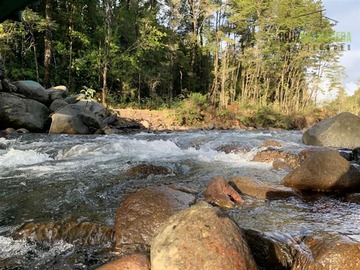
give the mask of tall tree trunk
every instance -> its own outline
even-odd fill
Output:
[[[51,76],[51,68],[52,48],[52,26],[51,5],[51,1],[49,0],[45,0],[45,19],[46,23],[45,38],[44,60],[44,78],[43,85],[47,88],[51,87],[50,86]]]

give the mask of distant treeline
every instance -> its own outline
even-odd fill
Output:
[[[203,94],[215,108],[226,108],[229,104],[265,106],[271,105],[288,112],[300,110],[312,103],[321,83],[321,78],[325,72],[334,87],[339,84],[341,68],[336,64],[341,51],[328,49],[334,43],[337,36],[332,29],[331,21],[323,16],[323,7],[321,1],[303,0],[131,0],[124,1],[106,0],[77,0],[73,1],[57,0],[45,0],[29,7],[23,14],[24,22],[16,23],[8,21],[0,25],[0,49],[6,64],[8,78],[12,80],[25,79],[37,80],[45,86],[64,84],[76,93],[85,87],[96,90],[100,99],[105,103],[120,104],[150,104],[154,106],[169,105],[194,93]]]

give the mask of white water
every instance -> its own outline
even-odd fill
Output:
[[[113,225],[115,212],[124,195],[136,189],[149,185],[177,184],[192,188],[201,192],[213,176],[223,176],[228,179],[237,175],[246,176],[273,183],[280,183],[285,174],[272,169],[271,164],[250,162],[254,155],[261,150],[260,146],[264,140],[276,140],[282,144],[284,150],[297,153],[306,146],[301,143],[302,132],[296,131],[199,131],[150,134],[146,133],[124,136],[120,135],[102,136],[36,135],[29,134],[13,139],[0,138],[0,269],[2,259],[5,265],[13,265],[6,260],[19,260],[26,265],[30,261],[35,268],[42,269],[41,258],[48,262],[50,257],[56,255],[62,260],[67,257],[69,252],[77,253],[66,243],[58,243],[45,249],[11,238],[11,231],[30,220],[36,222],[67,220],[96,222],[108,225]],[[251,228],[263,231],[280,231],[294,234],[298,233],[322,231],[335,231],[354,236],[360,235],[360,218],[358,205],[327,198],[312,202],[303,202],[295,199],[266,202],[246,197],[244,206],[230,212],[243,228]],[[137,179],[124,174],[130,168],[141,163],[147,163],[164,166],[172,170],[173,174],[165,176],[151,176]],[[244,153],[226,153],[218,151],[219,147],[229,145],[250,150]]]

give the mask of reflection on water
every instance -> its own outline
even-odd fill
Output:
[[[0,268],[11,269],[28,269],[24,265],[34,268],[45,268],[50,259],[54,270],[54,259],[55,255],[60,269],[84,269],[95,262],[86,262],[92,256],[92,260],[99,261],[104,255],[99,248],[95,247],[74,251],[79,248],[64,242],[49,246],[41,246],[11,239],[11,231],[28,221],[39,222],[67,220],[72,221],[85,221],[108,225],[113,225],[115,212],[124,195],[138,188],[150,185],[176,184],[202,191],[213,176],[223,176],[228,179],[234,176],[240,175],[258,179],[266,182],[279,183],[286,174],[272,170],[270,164],[249,161],[258,152],[263,141],[271,139],[281,142],[285,149],[295,153],[306,147],[301,142],[301,132],[295,131],[198,131],[189,132],[159,133],[155,134],[141,133],[135,135],[83,136],[28,134],[12,139],[0,138]],[[338,199],[323,196],[312,200],[304,201],[297,199],[266,201],[245,197],[246,204],[229,212],[241,227],[270,232],[280,231],[294,235],[303,235],[318,231],[335,231],[356,237],[360,231],[360,205],[352,203],[343,202]],[[130,168],[143,162],[167,167],[175,173],[164,176],[152,176],[136,179],[124,173]],[[225,153],[217,149],[227,145],[251,150],[245,153]],[[84,259],[74,258],[76,254]]]

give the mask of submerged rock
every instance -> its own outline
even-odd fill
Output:
[[[259,180],[245,178],[245,177],[238,176],[231,179],[229,183],[233,183],[240,192],[247,195],[261,199],[282,199],[292,197],[299,197],[300,195],[299,193],[291,188],[285,187],[281,185],[277,185],[273,184],[265,183]]]
[[[78,223],[74,222],[55,222],[35,223],[31,222],[25,224],[18,228],[14,234],[14,239],[25,239],[29,241],[40,242],[46,242],[53,243],[62,240],[68,243],[74,243],[84,245],[93,245],[102,244],[103,246],[108,245],[113,241],[114,232],[112,228],[108,226],[100,225],[87,222]]]
[[[327,150],[325,151],[321,151],[315,152],[302,162],[300,167],[289,173],[283,180],[283,185],[301,190],[320,191],[345,191],[360,192],[360,171],[344,158],[335,150]]]
[[[276,160],[280,159],[284,161],[287,165],[293,169],[298,167],[299,166],[301,162],[301,158],[297,155],[274,149],[269,149],[258,152],[251,161],[258,162],[273,162]]]
[[[173,216],[158,229],[154,238],[151,244],[151,270],[181,270],[185,269],[194,270],[228,270],[250,270],[257,269],[256,265],[243,234],[237,225],[223,212],[216,208],[212,207],[205,202],[201,202]]]
[[[360,118],[357,116],[348,112],[344,112],[332,117],[321,121],[306,131],[303,135],[302,139],[305,144],[309,145],[326,146],[348,148],[354,148],[360,145]]]
[[[133,167],[126,171],[126,174],[132,176],[142,177],[146,177],[152,174],[153,175],[167,175],[172,173],[172,171],[171,170],[167,168],[162,166],[158,166],[151,164],[140,164]]]
[[[235,207],[236,204],[241,204],[244,202],[239,193],[232,188],[226,180],[222,177],[215,177],[209,184],[205,190],[203,194],[206,202],[212,203],[224,208],[231,208]]]
[[[147,188],[141,189],[130,195],[121,203],[121,205],[116,214],[115,221],[115,245],[114,250],[122,254],[129,254],[135,252],[148,252],[150,248],[150,241],[152,240],[155,230],[159,227],[172,215],[190,206],[195,200],[195,196],[165,187],[149,187]]]
[[[305,269],[314,270],[327,270],[331,269],[352,270],[359,269],[360,263],[360,242],[357,241],[347,236],[334,233],[335,234],[326,234],[318,236],[310,236],[304,239],[304,244],[308,246],[308,252],[298,252],[295,258],[295,262],[291,269],[294,270],[301,270]]]

